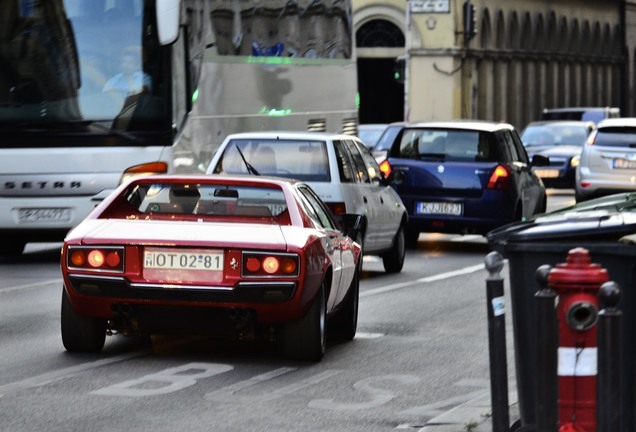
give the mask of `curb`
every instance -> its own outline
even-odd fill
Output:
[[[418,432],[492,432],[492,426],[491,415],[492,415],[490,390],[485,390],[483,394],[444,413],[429,420]],[[519,418],[517,394],[516,388],[509,389],[509,412],[511,424]]]

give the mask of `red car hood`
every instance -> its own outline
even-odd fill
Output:
[[[287,250],[287,243],[279,225],[222,223],[175,221],[102,220],[87,220],[82,223],[67,236],[67,241],[80,240],[82,244],[123,244],[167,245],[230,247],[237,248],[263,248],[275,250]]]

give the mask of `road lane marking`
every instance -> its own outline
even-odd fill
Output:
[[[231,385],[209,393],[204,396],[206,400],[217,402],[251,404],[265,402],[289,395],[297,391],[309,386],[315,385],[324,380],[340,373],[342,371],[336,370],[328,370],[283,387],[280,387],[266,393],[262,393],[251,395],[237,395],[236,393],[294,371],[298,368],[290,367],[283,367],[251,378]]]
[[[359,297],[365,297],[375,295],[410,287],[419,283],[425,283],[443,280],[463,275],[474,273],[485,269],[485,264],[479,264],[448,272],[438,274],[414,280],[402,282],[378,288],[367,290],[360,292]]]
[[[63,284],[61,277],[60,279],[55,279],[29,284],[22,285],[11,287],[4,288],[0,288],[0,294],[5,293],[12,292],[25,289],[30,289],[37,288],[48,285],[57,284]]]
[[[0,398],[10,392],[43,386],[58,381],[75,376],[90,370],[122,362],[151,354],[153,350],[147,349],[98,360],[93,362],[85,363],[49,372],[29,378],[0,386]]]
[[[409,375],[386,375],[367,378],[354,383],[353,387],[355,391],[360,391],[369,395],[372,399],[362,402],[351,402],[349,403],[332,399],[316,399],[309,401],[308,406],[312,408],[335,411],[355,411],[376,408],[385,404],[399,396],[399,395],[390,390],[372,385],[376,383],[390,381],[397,382],[404,385],[412,385],[420,382],[420,377]]]
[[[147,375],[140,378],[122,382],[91,392],[91,394],[113,396],[141,397],[163,395],[181,390],[196,384],[198,380],[218,375],[233,370],[233,366],[225,364],[194,362]],[[143,387],[147,385],[150,387]]]

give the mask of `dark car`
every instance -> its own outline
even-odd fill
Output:
[[[407,240],[410,245],[414,245],[420,232],[439,232],[455,234],[486,234],[491,230],[515,221],[520,221],[544,212],[546,208],[546,197],[545,188],[539,177],[533,172],[532,167],[548,165],[549,159],[537,154],[531,162],[514,127],[509,124],[491,122],[458,120],[443,122],[426,122],[403,125],[388,151],[387,165],[393,169],[390,175],[392,185],[400,196],[409,214]]]
[[[136,178],[118,188],[66,237],[62,250],[61,265],[64,284],[61,306],[61,331],[63,345],[70,352],[97,352],[103,349],[106,335],[193,333],[230,334],[244,341],[259,337],[274,341],[281,340],[285,353],[292,358],[319,361],[325,352],[327,325],[337,337],[345,341],[355,338],[357,323],[361,246],[354,241],[360,216],[345,215],[342,226],[335,220],[326,206],[307,184],[288,180],[251,176],[149,176]]]
[[[616,107],[562,107],[560,108],[545,108],[540,116],[540,120],[568,120],[591,121],[596,124],[602,120],[608,118],[618,118],[621,117],[620,108]]]
[[[535,173],[543,180],[545,187],[554,188],[574,189],[575,183],[575,172],[580,160],[581,151],[589,135],[595,128],[594,122],[586,121],[542,121],[529,123],[521,134],[521,139],[530,158],[535,154],[541,154],[549,157],[550,163],[549,167],[534,167]]]

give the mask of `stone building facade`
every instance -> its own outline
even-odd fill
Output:
[[[507,121],[521,128],[538,117],[544,107],[587,106],[619,106],[624,115],[635,115],[632,91],[635,72],[636,28],[636,1],[602,0],[518,0],[514,1],[488,0],[354,0],[353,7],[359,67],[361,123],[403,120],[414,121],[420,120],[464,118]],[[378,74],[401,56],[405,59],[404,81]],[[474,8],[475,36],[471,39],[465,37],[465,3]],[[378,101],[374,90],[400,94],[403,109],[393,100]],[[390,116],[384,112],[387,106],[392,106]],[[393,74],[400,73],[399,69],[392,69]]]

